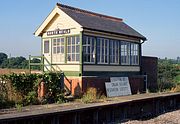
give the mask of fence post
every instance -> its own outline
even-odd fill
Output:
[[[65,73],[61,72],[60,77],[60,88],[64,90],[64,74]]]

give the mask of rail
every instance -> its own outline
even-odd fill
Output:
[[[70,88],[68,88],[65,84],[64,87],[65,91],[66,89],[66,93],[67,95],[71,94],[72,88],[72,81],[67,78],[64,73],[60,68],[60,67],[55,64],[51,64],[46,57],[42,55],[43,56],[33,56],[29,55],[29,68],[30,74],[32,70],[32,66],[39,66],[41,67],[41,71],[44,72],[45,72],[45,70],[48,72],[56,72],[61,73],[65,80],[67,80],[68,84],[69,82]],[[31,61],[34,59],[40,59],[40,63],[35,62]],[[63,83],[64,85],[64,81],[63,79]],[[56,70],[55,68],[56,66]]]
[[[46,57],[44,55],[40,56],[33,56],[29,55],[29,70],[31,74],[32,66],[40,66],[41,67],[41,71],[43,71],[44,73],[45,69],[49,72],[53,72],[52,71],[56,72],[56,70]],[[40,59],[40,63],[35,62],[31,61],[34,59]]]

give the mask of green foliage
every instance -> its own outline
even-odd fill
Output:
[[[7,55],[4,53],[0,53],[0,66],[3,62],[3,61],[7,60]]]
[[[12,107],[16,104],[15,103],[14,101],[10,101],[2,95],[0,93],[0,109],[3,109]]]
[[[26,58],[21,56],[19,57],[12,57],[8,58],[8,56],[4,53],[0,53],[0,68],[5,68],[20,69],[28,69],[29,67],[29,60],[26,60]],[[40,63],[40,60],[35,58],[32,60],[31,61],[31,62],[36,63]],[[40,67],[38,66],[33,66],[32,69],[36,70],[40,70]]]
[[[60,101],[61,98],[61,102],[64,101],[64,95],[62,96],[63,91],[64,92],[62,87],[61,89],[61,83],[60,85],[61,79],[61,74],[59,73],[46,73],[48,74],[44,74],[42,78],[45,83],[46,89],[45,101],[49,103],[57,102]]]
[[[16,103],[15,105],[16,109],[20,112],[22,111],[23,104],[19,103]]]
[[[31,63],[41,63],[41,60],[36,58],[33,58],[31,61]],[[32,66],[31,69],[36,70],[41,70],[41,67],[39,66]],[[28,63],[27,62],[27,64],[28,64]]]
[[[19,104],[24,105],[35,104],[39,104],[37,90],[38,92],[38,87],[41,81],[44,81],[45,83],[45,89],[46,87],[45,93],[46,93],[42,103],[52,103],[56,102],[57,103],[61,103],[65,102],[63,91],[60,84],[61,82],[61,74],[59,73],[49,73],[45,74],[18,74],[2,75],[1,74],[0,79],[7,80],[11,83],[9,83],[13,88],[15,90],[12,90],[13,94],[18,94],[23,99],[13,99],[16,101],[12,102],[17,104],[16,107],[18,107],[17,105]],[[8,93],[4,92],[5,90],[2,92],[6,94],[6,95],[2,95],[0,92],[0,108],[5,108],[6,104],[9,102],[8,99],[5,99],[4,96],[8,95]],[[0,85],[1,87],[1,83]],[[15,105],[14,103],[13,105]]]
[[[36,91],[32,91],[28,93],[26,97],[25,95],[25,101],[24,99],[25,103],[23,104],[27,105],[32,104],[34,105],[39,103],[38,100],[37,95],[38,95]]]
[[[174,78],[174,80],[178,85],[180,85],[180,74],[178,75]]]
[[[11,82],[16,91],[22,94],[22,95],[26,95],[31,91],[34,89],[35,90],[37,90],[37,85],[38,81],[37,83],[38,76],[35,74],[11,74],[10,76],[9,74],[9,79]]]
[[[179,73],[179,68],[177,68],[177,64],[174,64],[171,60],[165,59],[161,60],[163,59],[159,59],[158,64],[158,86],[160,91],[169,90],[174,87],[176,86],[176,84],[175,80]]]

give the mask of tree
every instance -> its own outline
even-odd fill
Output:
[[[4,53],[0,53],[0,66],[3,62],[3,61],[7,60],[8,56]]]
[[[158,64],[158,82],[160,90],[165,89],[170,89],[175,85],[174,80],[174,79],[178,74],[178,69],[175,64],[173,64],[171,60],[166,59],[162,60],[159,59]]]
[[[19,57],[15,57],[9,58],[9,61],[8,68],[15,68],[19,69],[24,68],[28,68],[23,66],[28,64],[24,64],[27,63],[28,63],[26,59],[27,58],[25,58],[21,56]]]
[[[41,60],[36,58],[34,58],[30,61],[33,63],[41,63]],[[32,69],[35,70],[41,70],[41,67],[39,66],[32,66]]]

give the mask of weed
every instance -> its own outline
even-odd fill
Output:
[[[96,102],[97,98],[97,92],[96,88],[88,88],[87,92],[83,95],[82,100],[82,102],[87,103],[91,103]]]
[[[20,103],[16,103],[15,106],[18,112],[21,112],[22,110],[23,105]]]

